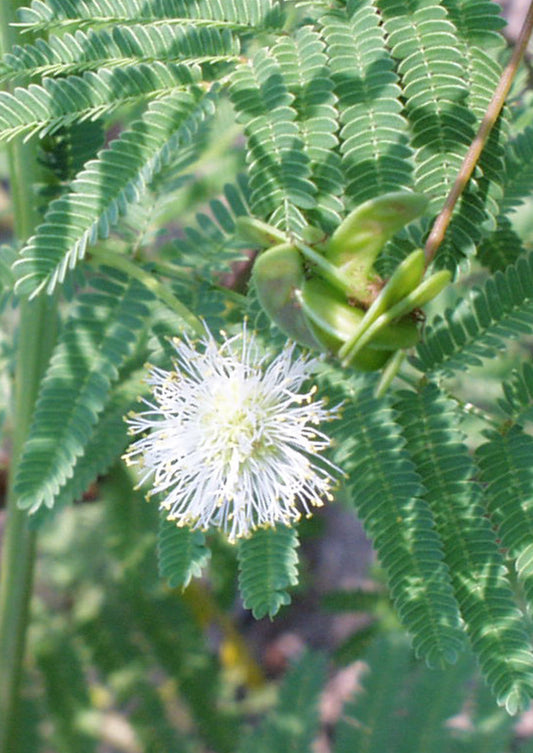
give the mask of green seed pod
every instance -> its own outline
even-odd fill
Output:
[[[427,205],[427,199],[422,195],[407,191],[391,193],[369,200],[352,211],[337,228],[326,245],[323,252],[327,259],[336,266],[342,269],[350,283],[354,297],[362,301],[367,301],[369,293],[369,285],[376,276],[372,269],[376,257],[385,244],[395,233],[412,220],[422,215]]]
[[[398,321],[389,323],[385,326],[377,331],[372,338],[370,338],[366,347],[379,350],[390,350],[407,349],[416,345],[420,338],[420,334],[417,324],[413,319],[402,319]]]
[[[349,305],[339,292],[322,280],[315,278],[303,282],[301,293],[297,294],[315,336],[328,350],[336,353],[342,345],[353,337],[360,327],[366,313],[362,309]],[[392,322],[378,331],[374,337],[367,344],[368,350],[379,350],[394,351],[398,349],[411,347],[420,339],[415,321],[404,320],[397,322]]]
[[[320,348],[320,343],[316,340],[298,301],[296,293],[304,283],[304,272],[302,260],[299,252],[289,244],[280,244],[262,253],[255,261],[252,272],[252,278],[261,305],[270,318],[276,323],[285,334],[301,344],[314,349]]]
[[[312,278],[304,281],[298,296],[303,311],[306,315],[316,337],[322,345],[334,353],[357,329],[364,316],[364,310],[349,305],[339,292],[322,279]]]
[[[372,371],[376,371],[382,368],[386,365],[393,355],[395,351],[377,350],[370,348],[363,348],[355,355],[353,359],[348,362],[346,366],[352,367],[358,370],[367,372]]]
[[[373,316],[378,316],[385,311],[389,309],[416,289],[420,284],[424,275],[425,261],[424,253],[422,249],[417,249],[407,256],[397,267],[378,296],[373,303],[371,308]]]
[[[350,354],[354,354],[357,349],[357,345],[360,339],[364,337],[366,332],[372,327],[373,331],[361,346],[366,346],[385,325],[389,326],[394,320],[398,320],[406,314],[413,310],[415,306],[396,312],[383,321],[379,327],[375,325],[376,321],[392,308],[398,305],[401,300],[419,285],[424,273],[425,256],[423,250],[419,249],[414,251],[404,260],[400,263],[383,289],[366,312],[359,331],[342,347],[340,355],[343,360]]]
[[[410,294],[409,298],[413,304],[412,308],[419,308],[435,298],[438,294],[444,290],[451,281],[452,277],[450,270],[440,270],[432,275],[426,280],[425,280]]]
[[[447,285],[451,279],[451,274],[446,270],[439,271],[418,285],[408,295],[397,297],[410,286],[408,272],[410,267],[406,264],[416,252],[412,253],[398,268],[372,306],[366,313],[359,329],[352,338],[340,348],[339,355],[344,365],[350,364],[359,351],[376,342],[377,338],[390,328],[392,322],[401,320],[415,309],[423,305],[438,295]],[[407,266],[407,273],[405,268],[400,271],[402,264]],[[416,258],[413,262],[416,270]]]

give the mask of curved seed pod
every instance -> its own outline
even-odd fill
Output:
[[[358,328],[364,316],[364,310],[349,305],[339,292],[322,279],[312,278],[303,282],[301,289],[297,296],[301,304],[302,310],[308,318],[317,338],[328,350],[336,352],[343,342],[350,338]]]
[[[365,320],[361,325],[359,330],[350,341],[346,342],[339,351],[339,355],[344,365],[349,364],[359,351],[375,341],[378,336],[389,328],[391,321],[404,316],[436,297],[447,285],[451,280],[451,273],[447,270],[441,270],[423,282],[414,290],[365,326]]]
[[[344,345],[339,354],[344,361],[348,353],[353,353],[356,345],[370,327],[381,317],[410,293],[417,288],[421,281],[424,273],[425,258],[423,250],[417,249],[399,264],[393,274],[365,314],[363,321],[358,332]],[[411,306],[411,308],[389,317],[384,324],[389,324],[412,310],[416,306]],[[374,327],[373,329],[376,333],[380,327]]]
[[[351,307],[340,299],[338,292],[323,281],[315,278],[305,282],[302,289],[297,295],[308,318],[308,324],[314,335],[323,347],[336,354],[347,333],[358,327],[364,315],[363,310]],[[381,369],[387,362],[394,351],[367,347],[358,350],[351,360],[346,364],[361,371],[375,371]]]
[[[301,291],[296,294],[316,338],[329,350],[336,353],[345,341],[350,340],[359,329],[366,313],[362,309],[349,305],[336,290],[320,279],[314,278],[304,281]],[[375,337],[365,343],[369,350],[381,350],[392,351],[413,346],[419,340],[419,333],[415,322],[410,320],[394,322],[376,332]],[[382,365],[382,359],[376,359],[380,362],[378,367]]]
[[[373,337],[368,340],[366,347],[379,350],[392,350],[407,349],[416,345],[420,338],[420,333],[416,322],[412,319],[402,319],[395,322],[390,322],[382,328],[376,331]]]
[[[423,278],[425,267],[425,257],[422,249],[416,249],[407,256],[396,268],[393,273],[368,311],[369,316],[376,317],[393,306],[408,295],[419,286]]]
[[[362,301],[367,300],[369,283],[376,276],[372,269],[376,257],[386,242],[405,225],[423,214],[428,202],[423,195],[406,191],[400,191],[386,194],[368,201],[353,210],[341,223],[325,246],[323,253],[335,266],[341,268],[350,282],[354,297]]]
[[[432,300],[441,292],[445,289],[452,279],[451,271],[447,270],[440,270],[432,275],[421,283],[408,297],[408,299],[412,305],[411,309],[420,307]]]
[[[357,352],[357,353],[346,365],[354,368],[360,371],[376,371],[384,367],[394,355],[394,351],[378,350],[371,348],[363,348]]]
[[[309,326],[295,293],[300,289],[304,282],[304,270],[301,256],[297,249],[285,242],[262,253],[255,261],[252,272],[252,278],[261,305],[270,318],[276,323],[285,334],[301,344],[314,349],[322,349]]]

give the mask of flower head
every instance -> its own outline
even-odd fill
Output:
[[[334,418],[338,411],[324,407],[323,401],[313,401],[314,389],[303,393],[299,391],[315,365],[315,359],[294,355],[294,345],[287,345],[279,355],[270,360],[244,326],[242,333],[218,343],[207,331],[199,351],[187,337],[172,340],[177,355],[172,372],[151,366],[148,381],[153,397],[152,401],[143,400],[148,410],[127,416],[131,434],[142,436],[133,443],[124,457],[129,464],[138,464],[142,469],[141,485],[150,478],[152,485],[149,495],[160,493],[164,496],[161,506],[177,524],[206,529],[213,526],[223,530],[232,541],[263,525],[289,524],[329,497],[336,467],[318,455],[331,443],[316,427],[320,422]]]

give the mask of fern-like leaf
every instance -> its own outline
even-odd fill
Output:
[[[384,24],[393,56],[398,59],[407,116],[413,133],[412,144],[416,149],[415,160],[415,187],[430,198],[430,210],[438,212],[454,181],[468,147],[475,135],[476,117],[468,105],[469,87],[465,78],[464,43],[442,4],[436,0],[425,2],[422,9],[415,0],[379,0],[378,4],[383,14]],[[487,219],[485,208],[486,189],[481,191],[474,180],[464,193],[447,235],[455,249],[455,263],[464,254],[473,254],[480,235],[480,228]],[[477,82],[483,94],[493,92],[484,79]],[[501,169],[501,154],[495,144],[493,150],[497,150]],[[457,12],[456,21],[462,21],[461,15]]]
[[[419,392],[403,392],[397,406],[410,453],[426,489],[425,498],[431,507],[439,535],[442,541],[455,592],[474,651],[486,680],[492,689],[499,703],[513,713],[526,706],[533,691],[533,656],[521,613],[516,606],[493,530],[480,503],[480,491],[473,481],[476,471],[458,428],[459,416],[456,406],[443,396],[434,384],[428,384]]]
[[[533,191],[533,129],[528,128],[508,144],[504,169],[501,173],[506,176],[503,185],[503,195],[500,201],[500,212],[497,218],[496,227],[493,233],[483,240],[478,252],[481,262],[492,271],[503,270],[509,265],[516,262],[517,258],[524,252],[524,244],[512,227],[511,220],[513,211],[522,204]]]
[[[401,680],[407,676],[410,658],[408,646],[405,639],[394,638],[377,640],[368,652],[366,658],[368,665],[363,681],[363,688],[356,698],[346,704],[341,718],[336,728],[334,753],[350,753],[354,751],[364,751],[370,753],[393,750],[393,743],[396,731],[390,728],[392,719],[396,728],[397,720],[394,713],[397,706],[399,693],[401,689]]]
[[[533,193],[533,128],[529,127],[517,135],[509,145],[506,154],[504,198],[501,207],[502,214],[506,214],[521,205],[527,197]]]
[[[64,78],[45,78],[41,84],[30,84],[27,88],[17,87],[13,93],[0,92],[0,141],[8,141],[19,135],[24,135],[26,140],[37,133],[42,137],[76,121],[96,119],[112,112],[122,105],[143,102],[151,98],[161,98],[177,88],[189,87],[200,80],[201,74],[199,67],[178,64],[164,64],[158,61],[147,64],[141,64],[122,69],[110,70],[103,68],[96,72],[89,71],[81,76],[71,76]]]
[[[119,696],[147,698],[147,704],[141,703],[132,711],[131,722],[146,750],[190,753],[190,748],[183,735],[176,732],[175,724],[167,716],[161,704],[160,695],[146,679],[156,657],[158,665],[179,683],[182,698],[193,718],[211,744],[212,749],[229,753],[229,747],[220,743],[223,736],[221,714],[217,712],[216,696],[217,680],[214,664],[201,641],[201,633],[195,620],[181,601],[172,594],[170,601],[155,597],[144,598],[136,582],[119,590],[106,583],[106,596],[95,613],[89,613],[78,625],[78,634],[93,664],[105,678],[129,666],[141,664],[139,672],[129,672]],[[142,638],[144,645],[149,647],[148,651],[140,652],[132,637],[134,633]],[[188,736],[195,743],[195,733],[190,729]],[[130,625],[130,630],[124,631],[124,624]],[[152,662],[144,660],[147,655],[152,658]],[[154,719],[159,721],[154,727]]]
[[[392,53],[399,62],[407,113],[413,129],[413,144],[418,148],[416,178],[417,188],[430,196],[434,210],[438,210],[454,178],[463,155],[460,145],[468,146],[474,134],[469,126],[474,118],[461,103],[468,93],[463,80],[464,71],[455,27],[448,19],[445,9],[437,2],[425,2],[422,10],[418,11],[418,4],[412,0],[380,0],[379,4]],[[436,167],[443,168],[435,172]]]
[[[193,577],[199,577],[211,554],[205,545],[205,535],[200,531],[195,531],[185,527],[177,527],[175,522],[169,521],[165,515],[161,513],[158,535],[158,560],[160,577],[164,578],[171,587],[186,588]]]
[[[301,218],[298,223],[303,225],[304,221],[300,214],[302,209],[313,209],[316,205],[316,187],[311,181],[311,166],[297,121],[297,113],[293,106],[295,96],[290,91],[280,66],[271,53],[262,48],[248,65],[240,66],[232,76],[230,94],[241,121],[245,123],[248,150],[247,159],[249,165],[250,203],[253,213],[273,221],[272,216],[278,210],[275,221],[288,229],[293,229],[293,217]]]
[[[325,229],[334,228],[340,223],[343,206],[341,199],[344,184],[337,144],[338,114],[335,106],[336,98],[333,92],[333,83],[324,50],[325,45],[318,33],[308,27],[301,27],[294,36],[281,39],[272,49],[272,54],[277,61],[287,86],[295,97],[293,107],[297,114],[297,122],[304,149],[310,161],[310,179],[316,187],[316,209],[308,213],[311,220]]]
[[[198,611],[194,612],[172,594],[172,601],[141,593],[136,589],[129,589],[128,607],[132,611],[133,623],[141,631],[161,665],[167,667],[172,677],[177,678],[182,696],[192,715],[208,749],[225,753],[234,753],[237,732],[234,716],[220,708],[217,702],[220,692],[217,665],[206,649],[205,638],[198,624]]]
[[[510,339],[530,334],[533,326],[533,254],[521,258],[503,272],[499,271],[486,281],[481,289],[474,289],[470,296],[459,303],[454,310],[447,310],[443,316],[436,316],[426,330],[425,340],[418,346],[415,361],[416,366],[427,373],[436,372],[451,374],[457,370],[480,365],[483,358],[493,357],[498,351],[506,348]]]
[[[505,25],[500,6],[491,0],[478,0],[474,3],[469,0],[442,0],[455,27],[460,44],[463,68],[463,78],[468,86],[468,98],[466,102],[470,111],[475,115],[477,128],[483,118],[497,86],[503,68],[498,59],[505,44],[504,38],[499,32]],[[507,136],[506,129],[507,114],[503,112],[497,125],[491,132],[478,162],[475,183],[484,202],[487,215],[484,231],[488,229],[488,217],[492,222],[499,212],[498,203],[501,199],[503,185],[506,180],[506,173],[503,146]],[[460,212],[467,213],[472,211],[469,202],[465,202],[454,221],[456,225],[465,221]]]
[[[71,181],[89,160],[95,158],[105,141],[105,131],[103,122],[100,120],[88,122],[78,123],[58,130],[51,136],[44,138],[40,144],[39,162],[45,166],[55,180],[55,185],[48,174],[45,185],[40,189],[40,195],[47,198],[49,194],[57,193],[53,198],[57,198],[57,194],[65,191],[67,183]]]
[[[437,666],[454,661],[461,647],[458,608],[453,596],[449,573],[444,562],[441,544],[435,532],[430,511],[423,498],[424,492],[420,479],[406,451],[394,413],[386,402],[376,399],[371,388],[349,392],[349,403],[345,404],[335,460],[350,476],[349,486],[354,504],[377,551],[379,558],[387,573],[391,594],[401,620],[412,636],[417,654],[425,657],[429,664]]]
[[[72,631],[65,627],[61,629],[49,625],[49,629],[40,641],[36,642],[36,659],[44,684],[48,717],[52,725],[52,737],[54,748],[58,751],[76,750],[80,753],[96,753],[97,741],[80,723],[80,717],[91,709],[90,690],[85,681],[85,668]]]
[[[290,603],[290,597],[287,588],[296,585],[298,577],[297,567],[298,559],[296,550],[299,545],[296,529],[286,526],[279,525],[274,528],[257,529],[249,538],[240,540],[238,549],[239,571],[239,584],[245,607],[251,609],[255,618],[259,619],[267,615],[273,617],[282,606]]]
[[[22,77],[38,77],[80,75],[89,70],[96,71],[103,67],[107,69],[137,65],[142,62],[149,64],[156,60],[168,63],[202,63],[204,72],[210,70],[203,64],[237,60],[239,53],[239,43],[229,30],[206,27],[186,27],[182,25],[155,24],[95,29],[52,37],[47,41],[41,38],[33,45],[15,46],[0,60],[0,75],[12,81]]]
[[[118,277],[92,280],[95,292],[86,294],[81,298],[77,311],[68,321],[55,349],[47,372],[42,382],[34,417],[15,480],[15,489],[20,507],[36,511],[42,504],[51,508],[59,491],[72,475],[77,460],[86,449],[99,415],[108,401],[111,385],[117,379],[120,366],[132,353],[139,332],[144,326],[149,313],[146,303],[152,296],[137,282],[126,283]]]
[[[441,670],[429,670],[422,665],[412,662],[407,642],[397,634],[392,633],[374,642],[364,657],[367,666],[362,681],[362,687],[346,705],[335,731],[334,753],[383,753],[444,753],[452,750],[449,746],[449,736],[446,732],[447,720],[460,711],[471,669],[472,662],[463,658],[452,667]]]
[[[507,551],[508,555],[515,563],[518,579],[524,589],[531,610],[533,607],[533,469],[531,461],[533,457],[533,438],[524,432],[520,426],[514,426],[507,433],[486,432],[487,441],[476,450],[476,457],[481,471],[479,479],[485,486],[485,495],[489,512],[493,520],[498,526],[498,533],[501,544]]]
[[[497,222],[495,230],[488,236],[484,238],[478,248],[477,254],[480,262],[492,272],[503,271],[510,265],[515,263],[521,255],[525,254],[525,248],[524,243],[512,227],[508,217],[500,214],[497,218]]]
[[[23,250],[21,258],[16,264],[18,293],[35,295],[46,287],[47,292],[52,292],[55,287],[85,254],[87,246],[108,235],[111,228],[131,204],[135,203],[146,190],[149,182],[160,169],[171,160],[177,149],[191,140],[200,123],[212,109],[212,99],[208,97],[199,100],[198,95],[191,92],[176,92],[150,105],[145,114],[106,149],[99,154],[99,159],[90,161],[74,181],[68,194],[51,203],[43,223]]]
[[[31,6],[22,8],[18,12],[19,26],[35,31],[72,25],[80,29],[83,25],[92,26],[144,21],[153,22],[166,20],[180,23],[186,19],[199,25],[230,25],[235,28],[251,29],[264,28],[282,28],[283,16],[280,5],[274,0],[235,0],[229,3],[218,0],[155,0],[151,2],[144,0],[86,0],[82,3],[72,0],[32,0]]]
[[[533,417],[533,367],[528,361],[524,362],[520,371],[514,373],[511,379],[503,384],[504,398],[498,403],[513,422],[523,425],[524,421],[529,420]]]
[[[237,184],[225,184],[221,198],[212,200],[208,205],[209,213],[203,212],[196,215],[196,224],[184,228],[184,237],[177,238],[162,247],[162,253],[169,258],[170,263],[180,266],[192,266],[198,275],[205,271],[205,279],[212,280],[217,273],[229,271],[231,263],[244,258],[241,249],[249,248],[249,244],[239,239],[236,234],[236,219],[241,216],[247,216],[251,213],[248,204],[248,188],[246,180],[242,176],[237,179]],[[190,275],[187,274],[186,282],[190,292]]]
[[[83,454],[78,457],[72,471],[72,476],[68,478],[58,492],[52,509],[42,505],[31,517],[30,524],[33,528],[37,528],[48,520],[60,510],[74,502],[80,500],[93,481],[104,474],[122,453],[130,441],[124,417],[132,408],[145,388],[144,379],[144,370],[134,373],[115,388],[86,445]]]
[[[412,183],[412,153],[407,140],[407,123],[402,114],[403,104],[393,61],[386,46],[380,17],[373,1],[365,0],[359,3],[348,2],[345,10],[331,11],[321,18],[330,62],[331,74],[335,87],[342,128],[340,133],[343,171],[345,175],[346,192],[352,206],[381,194],[408,186]]]

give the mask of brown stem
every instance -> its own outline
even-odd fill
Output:
[[[442,242],[450,221],[456,203],[466,186],[478,161],[492,129],[496,122],[510,89],[512,82],[527,46],[533,29],[533,0],[531,0],[521,31],[510,60],[502,74],[478,131],[466,154],[459,172],[440,213],[435,221],[425,247],[426,267],[432,262],[438,248]]]

